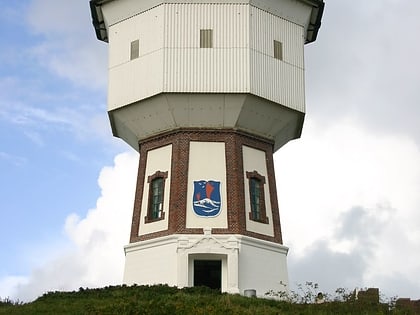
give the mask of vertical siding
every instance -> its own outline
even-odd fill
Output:
[[[109,77],[108,100],[108,109],[111,110],[119,107],[156,94],[162,92],[163,76],[163,28],[164,24],[163,15],[163,7],[159,6],[120,22],[114,25],[109,28]],[[139,40],[139,58],[130,61],[130,52],[131,42],[135,40]]]
[[[165,28],[164,45],[165,49],[164,70],[164,92],[249,92],[249,35],[248,28],[249,6],[240,4],[184,4],[165,4]],[[200,29],[213,29],[213,48],[200,48]]]
[[[250,35],[251,39],[250,44],[250,48],[268,56],[273,56],[273,39],[283,43],[284,61],[293,65],[299,68],[304,68],[304,57],[303,53],[304,43],[304,31],[303,27],[288,21],[284,19],[257,8],[251,6],[250,11],[250,24],[251,30]]]
[[[109,32],[109,69],[120,65],[130,61],[130,43],[135,40],[139,40],[139,56],[141,57],[152,53],[163,48],[163,27],[164,23],[163,16],[163,9],[162,5],[134,16],[110,27]]]
[[[257,95],[300,111],[304,111],[305,106],[304,101],[304,58],[303,54],[304,44],[304,31],[303,27],[285,20],[255,7],[251,7],[250,16],[250,34],[251,92]],[[274,59],[274,48],[273,40],[281,41],[283,49],[283,60]]]
[[[251,93],[300,111],[304,111],[304,66],[303,57],[304,31],[303,27],[247,4],[193,3],[169,3],[160,5],[109,27],[109,87],[108,108],[111,110],[163,92],[190,93]],[[213,29],[213,48],[200,48],[200,29]],[[283,60],[274,59],[273,40],[282,41],[283,53]],[[130,61],[130,42],[139,39],[139,58]]]

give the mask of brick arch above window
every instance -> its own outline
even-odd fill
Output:
[[[160,171],[156,171],[155,173],[149,176],[148,175],[148,179],[147,182],[150,183],[156,178],[161,177],[165,179],[165,181],[168,176],[168,172],[166,171],[164,172]]]

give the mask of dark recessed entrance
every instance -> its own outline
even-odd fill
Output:
[[[206,286],[210,288],[215,289],[221,290],[221,260],[194,260],[194,286]]]

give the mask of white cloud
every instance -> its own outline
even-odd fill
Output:
[[[12,298],[26,301],[31,300],[48,291],[61,290],[74,290],[80,287],[94,287],[122,283],[124,257],[123,246],[128,243],[130,231],[132,210],[134,203],[135,183],[137,172],[138,158],[137,154],[132,152],[116,155],[114,166],[102,168],[98,182],[101,189],[101,196],[98,198],[96,208],[89,210],[85,218],[79,218],[76,214],[71,214],[67,217],[64,228],[66,234],[70,242],[70,246],[58,249],[45,260],[26,277],[10,277],[0,280],[0,296],[8,296]]]
[[[69,107],[72,102],[70,101],[63,106],[55,105],[51,108],[41,106],[14,100],[0,100],[0,120],[10,124],[18,125],[27,138],[39,146],[43,146],[45,142],[44,137],[44,132],[51,132],[55,133],[60,132],[68,133],[76,137],[77,140],[82,142],[100,140],[112,145],[117,145],[116,139],[112,137],[107,115],[105,110],[97,113],[97,108],[91,105],[73,107]]]
[[[27,277],[21,276],[7,276],[1,279],[0,280],[0,298],[2,299],[14,297],[16,296],[16,292],[20,286],[25,285],[26,285],[28,281]]]
[[[315,277],[337,288],[348,284],[354,286],[390,284],[384,280],[398,273],[414,283],[410,285],[420,289],[420,281],[412,278],[420,268],[420,254],[416,249],[420,247],[420,239],[418,229],[420,218],[418,211],[420,204],[420,152],[414,140],[400,136],[376,135],[365,129],[356,121],[342,120],[327,126],[317,125],[316,121],[308,119],[302,139],[287,145],[275,155],[279,199],[283,236],[286,245],[290,246],[290,260],[289,264],[292,276],[299,281],[315,281]],[[353,274],[342,262],[344,258],[354,264]],[[400,288],[381,288],[398,295]],[[327,277],[338,272],[341,276]],[[302,275],[313,278],[303,280]],[[417,294],[412,290],[411,295]]]
[[[1,151],[0,152],[0,160],[2,160],[12,164],[16,166],[21,166],[27,163],[27,159],[23,157],[14,155]]]
[[[53,0],[33,0],[27,11],[27,19],[29,27],[33,32],[44,36],[44,39],[32,49],[31,53],[39,63],[43,65],[56,75],[69,80],[74,84],[95,89],[102,89],[106,87],[107,79],[106,70],[107,66],[106,44],[96,41],[95,32],[91,22],[89,5],[88,1],[82,0],[76,0],[64,2],[60,2]]]
[[[407,0],[396,1],[392,0],[368,1],[337,1],[327,1],[321,29],[316,43],[306,46],[308,116],[317,118],[325,123],[330,123],[349,115],[355,115],[364,125],[382,133],[399,133],[413,136],[420,146],[420,125],[416,119],[420,114],[418,81],[420,83],[420,58],[420,42],[412,39],[412,30],[420,29],[420,20],[415,13],[420,11],[420,2]]]
[[[32,0],[28,8],[27,19],[33,32],[50,36],[60,36],[63,34],[83,34],[86,30],[83,21],[90,17],[89,5],[88,1],[82,0],[73,0],[70,2],[66,3],[53,0]]]

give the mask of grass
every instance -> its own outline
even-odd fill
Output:
[[[85,289],[81,288],[77,291],[71,292],[50,292],[29,303],[20,303],[7,300],[0,301],[0,314],[79,314],[115,314],[119,315],[126,314],[157,314],[180,315],[190,314],[205,315],[209,314],[232,315],[238,314],[267,315],[275,314],[294,315],[328,315],[345,314],[363,315],[386,314],[400,315],[413,314],[406,310],[390,309],[389,304],[373,303],[363,303],[359,301],[351,300],[342,302],[336,301],[321,304],[305,303],[300,303],[270,299],[250,298],[238,295],[225,294],[203,287],[186,288],[180,289],[164,285],[148,286],[126,286],[112,286],[99,289]]]

